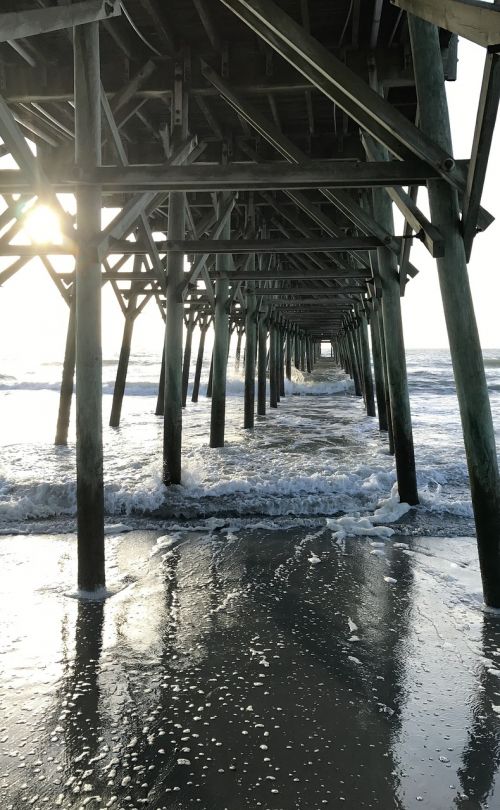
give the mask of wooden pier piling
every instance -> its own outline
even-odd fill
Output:
[[[244,397],[244,429],[252,429],[254,426],[255,402],[255,374],[257,342],[256,301],[255,288],[253,284],[249,284],[247,288],[246,297],[246,310],[245,327],[246,341],[245,364]],[[247,269],[251,270],[255,265],[255,259],[256,258],[252,257]]]
[[[258,367],[257,371],[258,375],[257,384],[257,414],[261,416],[266,416],[266,395],[267,373],[267,339],[268,333],[267,314],[267,310],[261,310],[259,317],[258,330]]]
[[[198,349],[192,393],[192,402],[198,402],[201,376],[205,344],[206,336],[208,328],[208,319],[206,318],[199,324],[200,331]]]
[[[500,608],[500,481],[494,433],[484,366],[467,270],[464,242],[460,229],[458,193],[442,180],[428,181],[428,189],[432,223],[439,229],[444,241],[444,255],[436,259],[465,445],[485,603],[491,607]],[[408,14],[409,27],[422,130],[451,155],[452,145],[438,32],[434,25]]]
[[[76,391],[78,584],[83,591],[94,591],[105,586],[104,517],[103,451],[102,442],[102,356],[101,333],[101,265],[96,244],[101,228],[101,192],[98,186],[80,185],[76,190],[77,255],[76,262]],[[75,136],[75,162],[81,171],[91,172],[101,163],[101,145],[99,23],[94,22],[74,28]]]
[[[230,269],[230,254],[217,254],[216,259],[217,280],[215,286],[214,342],[213,353],[211,420],[210,427],[210,447],[224,447],[226,395],[227,362],[229,343],[229,317],[228,313],[229,291],[228,273]],[[228,220],[221,231],[221,239],[228,239],[230,235],[230,221]],[[229,199],[227,194],[219,198],[219,211]]]
[[[69,310],[69,314],[63,368],[57,424],[55,440],[55,445],[62,446],[67,445],[74,383],[76,352],[76,299],[75,288],[73,285],[72,295]]]

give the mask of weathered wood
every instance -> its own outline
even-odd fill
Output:
[[[167,288],[166,299],[165,364],[164,442],[163,447],[163,480],[166,485],[181,483],[182,414],[182,402],[183,304],[180,291],[183,280],[184,257],[182,253],[173,253],[168,256],[167,270],[170,283]],[[184,194],[180,193],[171,193],[169,203],[168,235],[172,238],[182,238],[184,234],[185,222]]]
[[[462,424],[476,528],[480,567],[485,601],[488,606],[500,608],[500,481],[493,425],[483,361],[467,271],[464,244],[459,229],[457,197],[441,182],[428,183],[429,199],[432,219],[442,233],[445,240],[445,256],[437,261],[438,273]],[[409,25],[419,104],[421,126],[441,144],[451,146],[448,112],[441,61],[439,55],[438,31],[429,24],[410,15]]]
[[[387,364],[387,368],[397,475],[400,500],[413,505],[418,503],[412,428],[401,312],[399,282],[396,257],[386,248],[381,248],[377,251],[382,289],[382,306]],[[382,192],[375,191],[374,196],[374,209],[384,227],[392,231],[393,225],[391,200]]]
[[[235,371],[239,371],[241,360],[241,346],[243,331],[243,327],[241,326],[237,328],[237,341],[235,353]]]
[[[384,379],[380,341],[380,336],[379,315],[378,308],[374,307],[370,316],[370,329],[372,348],[376,395],[379,426],[380,431],[386,432],[388,427]]]
[[[62,377],[55,442],[55,445],[67,445],[73,390],[74,375],[75,371],[76,335],[75,331],[76,323],[76,297],[73,286],[73,293],[70,306]]]
[[[307,337],[305,339],[306,368],[307,372],[311,373],[312,371],[311,344],[310,339],[311,338]]]
[[[189,381],[189,376],[191,357],[192,343],[192,339],[195,323],[195,315],[194,311],[189,312],[188,322],[186,328],[186,337],[184,351],[182,374],[182,407],[186,407],[187,396]]]
[[[257,390],[258,394],[257,409],[257,414],[263,416],[266,414],[266,383],[267,361],[267,336],[268,332],[267,315],[267,311],[263,310],[260,313],[258,328],[258,371]]]
[[[389,383],[386,346],[385,341],[385,334],[383,318],[383,309],[381,308],[378,313],[379,329],[380,345],[384,383],[384,387],[387,417],[388,439],[388,448],[391,455],[395,454],[394,438]]]
[[[134,322],[134,318],[129,314],[125,318],[122,341],[113,395],[112,405],[109,423],[111,427],[117,428],[120,424],[122,406],[131,348],[131,344]],[[130,299],[133,305],[132,309],[135,305],[134,299]]]
[[[479,0],[390,0],[393,4],[413,15],[435,25],[450,31],[485,47],[500,45],[500,8],[496,8],[490,3]]]
[[[209,370],[209,374],[207,384],[206,395],[207,400],[212,397],[213,375],[213,347],[212,349],[211,356],[211,360]]]
[[[292,337],[289,325],[286,329],[286,377],[290,382],[292,378]]]
[[[361,397],[362,395],[362,388],[358,357],[355,344],[355,337],[353,329],[349,329],[346,336],[348,345],[350,364],[351,372],[356,396]]]
[[[293,296],[294,300],[303,296],[315,295],[323,301],[325,297],[336,296],[345,296],[349,294],[361,295],[366,293],[366,286],[360,284],[357,286],[352,285],[346,286],[294,286],[282,285],[273,289],[272,288],[256,287],[256,295],[265,296],[283,297],[288,295]],[[324,302],[324,306],[329,306],[329,302]]]
[[[206,335],[208,327],[208,323],[205,319],[200,327],[200,333],[197,358],[193,385],[192,398],[192,402],[198,402],[199,392],[204,351]]]
[[[101,196],[98,187],[78,186],[76,190],[76,214],[78,250],[76,264],[76,419],[78,563],[78,587],[86,591],[93,591],[105,585],[104,508],[102,425],[102,357],[101,334],[101,268],[95,245],[100,232]],[[74,28],[74,48],[76,165],[84,171],[91,170],[100,163],[101,155],[99,50],[99,26],[97,22]]]
[[[244,429],[252,429],[254,425],[255,399],[255,373],[257,341],[256,302],[256,298],[254,286],[250,283],[247,287],[246,298],[246,308],[245,329],[246,339],[245,362],[244,405]],[[254,257],[251,257],[250,265],[254,263]]]
[[[366,83],[308,33],[271,0],[221,0],[226,6],[306,77],[322,92],[379,141],[384,144],[398,157],[406,159],[410,152],[433,166],[448,182],[464,188],[465,177],[448,153],[435,144],[391,105],[370,89]]]
[[[363,380],[364,380],[365,403],[368,417],[376,417],[374,395],[374,389],[371,365],[370,352],[368,337],[368,330],[366,317],[363,313],[360,317],[359,331]]]
[[[36,35],[75,27],[80,25],[114,17],[121,14],[121,8],[118,0],[83,0],[72,5],[68,5],[14,12],[0,13],[0,42],[6,42]]]
[[[500,57],[498,53],[487,53],[486,56],[472,148],[471,159],[468,169],[466,191],[464,195],[462,210],[463,236],[467,262],[469,261],[472,249],[473,240],[477,229],[480,204],[497,116],[500,96]]]
[[[300,369],[302,372],[306,371],[306,359],[305,354],[306,356],[305,345],[305,335],[302,333],[300,336]]]
[[[229,294],[229,282],[226,274],[230,266],[230,255],[223,253],[216,255],[216,265],[218,276],[215,285],[216,297],[215,304],[213,360],[212,395],[210,433],[210,447],[224,447],[225,418],[227,361],[229,342],[229,316],[228,312]],[[228,218],[221,233],[221,239],[229,239],[230,233],[230,222]],[[219,208],[229,201],[227,197],[219,198]]]
[[[112,194],[118,192],[164,192],[239,191],[314,189],[326,187],[334,189],[350,189],[386,186],[424,185],[428,179],[437,179],[441,174],[422,160],[412,159],[403,161],[362,162],[350,161],[322,161],[300,164],[256,164],[224,166],[196,164],[185,166],[167,166],[163,164],[149,166],[133,165],[126,167],[101,166],[81,176],[70,166],[48,174],[52,186],[56,192],[69,192],[79,180],[90,186],[99,186],[104,194]],[[25,193],[33,191],[33,181],[15,170],[1,169],[0,174],[0,193]],[[457,170],[465,174],[466,161],[456,161]]]
[[[161,366],[157,399],[155,411],[155,415],[160,416],[164,416],[165,390],[165,351],[163,346],[163,350],[161,356]]]
[[[276,323],[272,320],[270,323],[269,332],[269,406],[274,409],[277,408],[278,400],[278,364],[277,351],[276,328]]]
[[[184,253],[170,253],[167,258],[167,273],[169,281],[166,293],[165,366],[165,396],[163,450],[163,480],[166,485],[181,484],[182,422],[182,376],[184,312],[182,296],[182,287],[184,279]],[[172,107],[172,142],[174,150],[187,140],[187,95],[183,86],[184,63],[176,62],[174,68],[174,103]],[[186,210],[184,193],[172,192],[169,197],[168,238],[174,240],[183,240],[185,236],[185,226]]]
[[[285,350],[285,333],[284,328],[281,322],[278,332],[279,344],[279,394],[280,398],[285,397],[285,356],[284,352]]]

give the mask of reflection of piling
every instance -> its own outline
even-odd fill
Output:
[[[467,726],[467,743],[462,754],[462,765],[458,771],[460,782],[464,796],[456,800],[457,807],[466,809],[472,806],[484,807],[494,785],[500,764],[500,725],[498,715],[493,708],[498,702],[497,676],[488,672],[488,664],[482,663],[475,690],[465,705],[472,709],[472,717]],[[497,650],[500,644],[500,637],[497,619],[484,615],[482,631],[482,652],[484,662],[489,659],[492,652]]]

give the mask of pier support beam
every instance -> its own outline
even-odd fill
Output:
[[[182,418],[182,373],[184,308],[182,294],[184,279],[184,254],[180,251],[167,254],[167,268],[168,282],[166,295],[165,362],[165,390],[163,452],[163,483],[167,485],[181,484]],[[188,101],[183,82],[183,62],[176,62],[174,69],[174,87],[171,124],[172,130],[171,142],[173,149],[185,141],[187,134],[187,107]],[[185,194],[181,192],[170,192],[167,239],[172,240],[183,240],[185,236]]]
[[[181,484],[182,416],[182,372],[183,350],[183,317],[184,309],[181,291],[183,280],[184,255],[180,252],[168,254],[167,261],[168,282],[166,297],[165,362],[164,438],[163,453],[163,481],[165,485]],[[184,193],[172,192],[169,199],[168,239],[183,239],[185,230],[185,208]]]
[[[132,282],[131,289],[131,295],[129,299],[126,313],[119,359],[116,376],[109,425],[116,428],[120,426],[121,413],[130,356],[132,336],[135,319],[135,312],[137,301],[137,295]],[[134,273],[140,273],[142,260],[140,256],[136,256],[134,260]]]
[[[359,331],[360,341],[360,348],[364,386],[366,411],[368,416],[372,417],[376,416],[375,408],[373,379],[372,374],[370,353],[366,315],[362,314],[360,317]]]
[[[206,335],[208,327],[208,322],[206,318],[200,325],[200,333],[197,358],[193,386],[191,401],[195,403],[198,402],[201,375],[203,360]]]
[[[278,400],[278,369],[276,324],[273,320],[270,325],[269,336],[269,377],[270,399],[269,403],[271,408],[277,408]]]
[[[214,337],[212,379],[212,392],[210,438],[210,447],[224,447],[224,441],[227,363],[229,343],[229,315],[228,311],[229,293],[229,281],[227,275],[230,269],[230,254],[216,254],[216,265],[217,277],[215,285],[215,298]],[[230,239],[230,219],[228,219],[220,234],[220,239]],[[219,196],[219,209],[222,210],[229,197],[227,193]]]
[[[182,377],[182,408],[186,406],[188,386],[189,382],[189,376],[191,357],[192,343],[192,339],[195,323],[195,314],[192,310],[189,315],[188,322],[186,328],[186,338],[184,350]]]
[[[237,340],[235,354],[235,370],[239,372],[241,360],[241,346],[243,331],[243,325],[239,325],[237,328]]]
[[[70,305],[67,334],[60,395],[58,416],[55,441],[55,445],[60,446],[67,445],[72,400],[75,369],[75,354],[76,350],[75,331],[76,297],[74,287]]]
[[[459,209],[457,193],[444,182],[437,181],[427,182],[432,222],[441,231],[445,245],[444,256],[436,260],[462,424],[476,528],[479,557],[485,602],[488,606],[500,608],[500,483],[494,434],[487,386],[479,338],[468,277],[464,244],[459,228]],[[423,131],[451,153],[451,141],[448,112],[438,34],[434,26],[408,14],[420,116],[420,124]]]
[[[379,314],[376,303],[371,313],[370,320],[370,327],[372,347],[375,382],[375,387],[379,425],[380,431],[386,432],[388,428],[383,367],[383,362],[381,352],[380,337]]]
[[[127,374],[131,348],[131,344],[134,322],[134,317],[127,313],[125,320],[121,347],[115,382],[109,425],[115,428],[119,427]],[[134,305],[134,299],[131,299]]]
[[[390,396],[386,348],[385,341],[385,336],[382,307],[378,312],[380,345],[384,383],[385,400],[386,404],[387,424],[388,434],[389,454],[395,455],[393,427]]]
[[[246,319],[245,324],[246,340],[245,363],[244,402],[244,429],[252,429],[254,426],[255,398],[255,374],[257,339],[256,308],[256,301],[255,288],[253,284],[247,285],[246,302]],[[255,260],[253,256],[247,269],[254,269]]]
[[[407,378],[405,352],[400,301],[400,288],[396,255],[386,247],[377,249],[380,276],[382,288],[382,308],[391,414],[399,495],[401,501],[414,505],[418,503],[418,498],[411,417]],[[376,211],[379,223],[390,233],[394,233],[392,204],[384,189],[373,190],[374,211]]]
[[[162,352],[161,362],[161,366],[159,382],[157,401],[155,412],[155,415],[160,416],[164,416],[165,390],[165,353],[164,348]]]
[[[257,415],[266,416],[266,394],[267,338],[268,327],[267,324],[267,312],[261,310],[260,314],[258,328],[258,369],[257,392]]]
[[[78,585],[81,590],[92,591],[105,586],[104,511],[102,425],[102,357],[101,334],[101,268],[97,246],[101,225],[101,190],[95,186],[78,186],[76,190],[77,253],[76,264],[76,345],[77,515],[78,537]],[[101,151],[99,23],[95,22],[74,28],[75,136],[75,164],[82,173],[90,173],[101,164]]]
[[[291,380],[292,359],[291,355],[292,343],[292,339],[289,325],[286,328],[286,377],[290,382]]]
[[[311,347],[311,343],[310,339],[307,335],[305,338],[306,361],[306,368],[308,373],[312,373],[312,368]]]
[[[278,329],[279,351],[279,397],[285,397],[285,329],[283,323],[281,323]]]
[[[357,353],[356,348],[356,336],[352,328],[349,328],[346,336],[348,347],[350,366],[350,371],[353,381],[356,396],[361,397],[362,395],[362,390],[360,373]]]

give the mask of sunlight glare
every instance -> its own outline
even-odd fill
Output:
[[[26,233],[33,242],[40,244],[62,244],[62,237],[59,218],[54,210],[44,205],[36,205],[26,218],[24,229]]]

